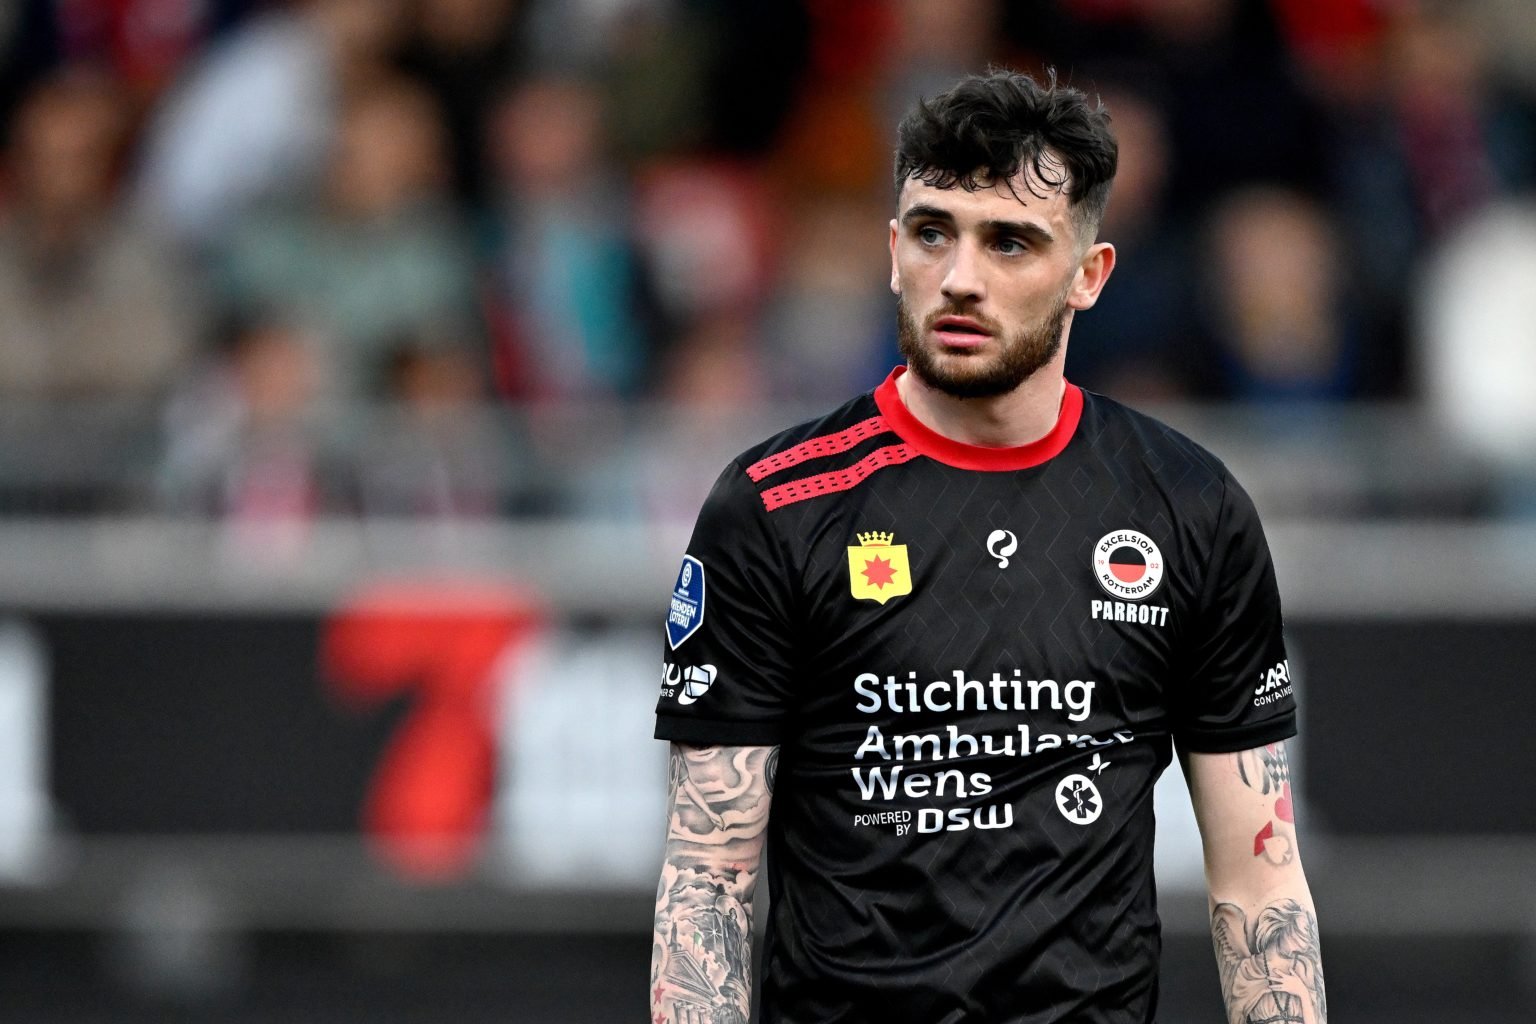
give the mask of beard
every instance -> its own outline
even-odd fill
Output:
[[[1068,309],[1066,300],[1068,290],[1064,290],[1041,319],[1010,334],[1003,333],[996,322],[950,302],[929,314],[921,328],[901,295],[897,297],[899,351],[907,361],[912,372],[928,386],[956,398],[988,398],[1012,392],[1060,352]],[[957,355],[946,358],[935,348],[924,345],[924,336],[940,318],[953,315],[969,317],[979,322],[1000,344],[1000,349],[991,355]]]

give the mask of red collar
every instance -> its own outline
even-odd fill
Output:
[[[998,471],[1025,469],[1043,464],[1063,451],[1072,438],[1080,420],[1084,402],[1081,389],[1070,383],[1066,385],[1056,424],[1046,435],[1030,443],[1014,447],[987,447],[968,444],[945,437],[919,421],[906,407],[897,389],[897,380],[907,369],[898,365],[874,391],[874,398],[881,413],[893,431],[919,453],[951,466],[965,470]]]

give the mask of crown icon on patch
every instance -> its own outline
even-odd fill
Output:
[[[862,546],[889,546],[894,540],[894,532],[873,531],[857,533],[856,536]]]

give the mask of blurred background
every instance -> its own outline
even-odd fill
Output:
[[[991,62],[1060,74],[1105,98],[1122,144],[1121,170],[1103,232],[1121,259],[1102,301],[1073,325],[1068,377],[1164,417],[1223,456],[1256,497],[1277,558],[1304,721],[1296,779],[1335,1015],[1358,1024],[1536,1020],[1536,719],[1530,699],[1536,653],[1536,6],[1520,0],[10,0],[0,4],[0,1020],[599,1023],[642,1019],[665,781],[664,746],[650,739],[665,596],[701,497],[723,464],[754,440],[876,384],[896,361],[885,243],[894,124],[911,101]],[[1221,1019],[1196,852],[1172,791],[1159,870],[1166,927],[1165,1022]]]

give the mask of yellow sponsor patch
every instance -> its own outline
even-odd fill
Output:
[[[857,533],[859,544],[848,548],[848,557],[851,595],[856,599],[877,601],[882,605],[893,598],[911,593],[912,583],[907,546],[893,544],[894,534],[885,532]]]

